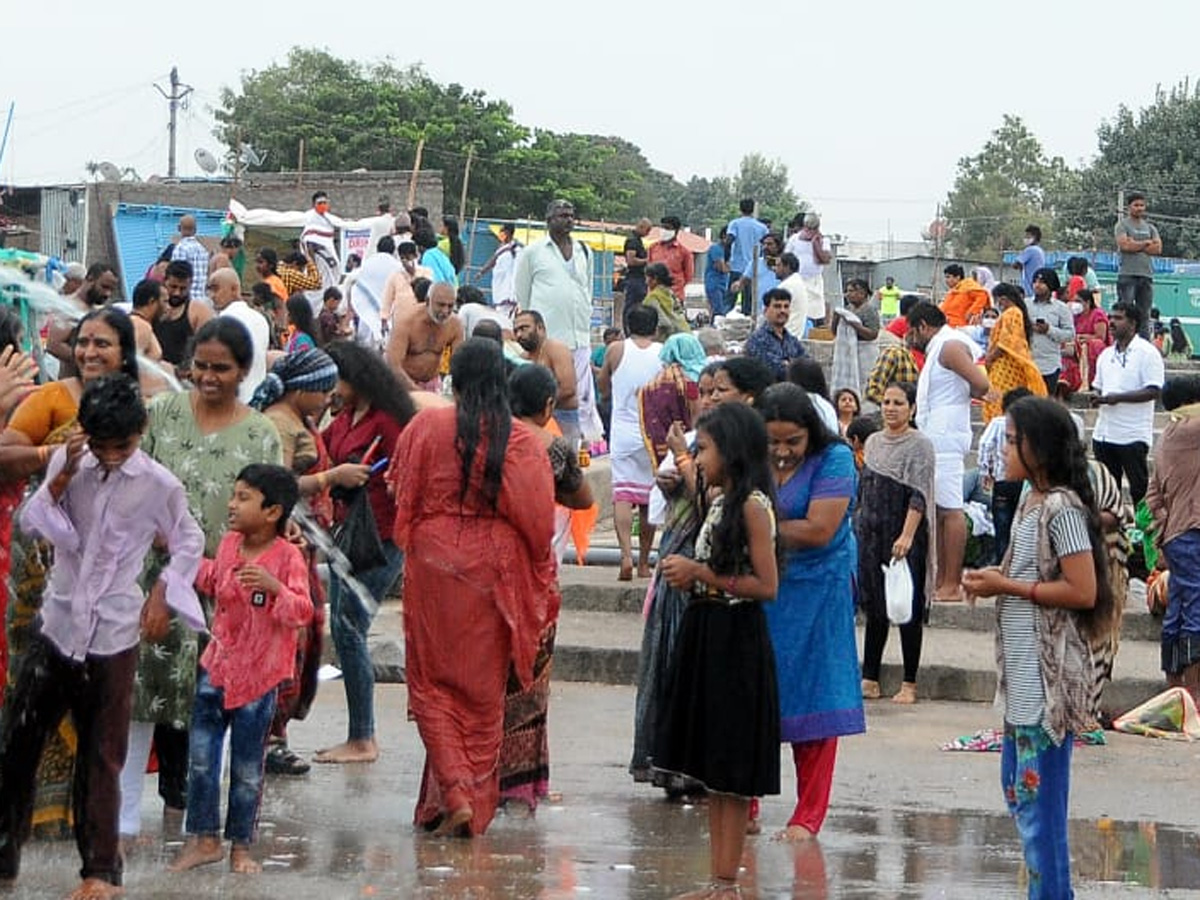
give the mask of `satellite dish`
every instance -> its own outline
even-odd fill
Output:
[[[258,153],[251,145],[247,144],[242,147],[240,160],[244,166],[261,166],[265,161],[268,152]]]
[[[97,166],[97,170],[105,181],[120,181],[122,178],[122,171],[115,165],[108,161],[103,161]]]
[[[205,148],[199,148],[195,150],[194,159],[201,169],[207,174],[211,174],[217,170],[219,163],[215,156]]]

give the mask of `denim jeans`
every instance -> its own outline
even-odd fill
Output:
[[[349,721],[348,740],[367,740],[373,738],[375,731],[373,709],[374,670],[367,643],[372,617],[336,573],[330,570],[330,622],[331,634],[343,675]],[[383,547],[387,562],[381,566],[355,575],[376,602],[381,602],[395,583],[403,567],[403,554],[391,540],[384,540]]]
[[[1006,724],[1002,746],[1001,779],[1005,800],[1022,842],[1029,882],[1028,900],[1070,900],[1075,896],[1071,885],[1070,854],[1068,840],[1068,808],[1070,772],[1074,735],[1068,732],[1061,745],[1056,746],[1041,726],[1014,726]]]
[[[1000,481],[993,483],[991,507],[995,538],[993,564],[1000,565],[1010,541],[1012,526],[1024,482],[1020,481]]]
[[[224,837],[236,844],[247,845],[254,839],[264,783],[264,762],[268,732],[274,715],[277,689],[273,688],[262,696],[240,707],[224,709],[224,690],[211,684],[207,671],[200,669],[189,735],[189,769],[186,831],[191,835],[216,836],[220,831],[220,794],[223,743],[226,731],[230,732],[230,782],[228,807]]]
[[[1161,628],[1162,668],[1169,675],[1176,675],[1200,661],[1200,571],[1195,563],[1200,557],[1200,530],[1189,529],[1162,546],[1171,572],[1168,591],[1168,602]]]
[[[1124,275],[1119,274],[1116,287],[1119,301],[1136,305],[1140,313],[1141,323],[1138,330],[1138,334],[1149,341],[1151,336],[1150,331],[1151,327],[1150,312],[1153,305],[1154,288],[1152,276]]]

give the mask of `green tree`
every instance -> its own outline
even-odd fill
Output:
[[[726,217],[726,221],[737,215],[737,202],[743,198],[753,197],[757,203],[757,216],[771,220],[773,228],[781,230],[800,208],[800,202],[790,183],[787,165],[777,159],[769,160],[760,153],[752,152],[742,158],[737,176],[732,180],[733,208]]]
[[[1024,229],[1029,224],[1039,224],[1047,238],[1054,233],[1056,224],[1056,204],[1069,194],[1076,177],[1060,157],[1048,157],[1041,144],[1018,116],[1005,115],[1001,126],[994,131],[979,153],[959,160],[956,179],[945,204],[943,214],[950,227],[949,240],[957,253],[972,256],[989,256],[1020,247]]]
[[[470,195],[481,201],[504,189],[509,175],[503,170],[507,152],[530,136],[528,130],[514,122],[510,105],[456,84],[440,85],[418,66],[398,68],[389,61],[367,66],[338,59],[324,50],[292,48],[285,63],[243,75],[239,92],[226,87],[221,94],[221,108],[215,110],[218,136],[232,151],[239,139],[266,153],[271,166],[290,171],[299,166],[300,141],[304,142],[304,167],[309,170],[400,169],[412,167],[419,139],[425,138],[422,168],[441,170],[447,197],[459,197],[467,155],[473,146],[477,164],[472,165]]]
[[[1137,189],[1146,192],[1152,220],[1160,230],[1166,256],[1200,257],[1200,84],[1193,88],[1186,80],[1167,91],[1159,89],[1152,104],[1136,113],[1122,104],[1113,119],[1103,122],[1098,129],[1099,155],[1082,173],[1064,218],[1088,245],[1110,250],[1113,245],[1113,227],[1118,214],[1118,194],[1123,190]]]

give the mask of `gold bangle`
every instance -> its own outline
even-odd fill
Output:
[[[319,490],[324,490],[328,482],[328,477],[327,472],[323,471],[316,474],[316,476]]]

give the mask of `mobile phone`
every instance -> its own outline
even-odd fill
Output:
[[[1043,318],[1038,318],[1035,320],[1036,324],[1046,324],[1046,320]]]
[[[380,459],[371,465],[369,471],[370,476],[378,474],[386,469],[390,461],[389,458],[385,457]]]

